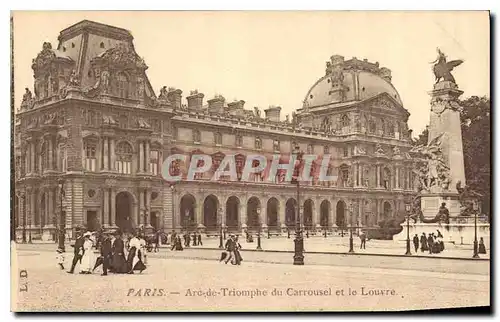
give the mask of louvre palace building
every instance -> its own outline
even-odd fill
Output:
[[[209,233],[225,226],[228,231],[261,230],[277,233],[295,226],[297,210],[302,225],[312,231],[332,231],[350,224],[373,227],[380,221],[398,215],[414,194],[413,162],[408,152],[411,145],[411,133],[407,125],[409,114],[391,80],[391,71],[365,59],[346,59],[339,55],[331,56],[324,71],[318,71],[318,80],[308,89],[304,89],[304,99],[292,115],[281,115],[281,106],[247,108],[244,100],[228,101],[221,95],[206,97],[201,91],[163,87],[155,93],[146,74],[148,66],[135,50],[131,33],[127,30],[90,21],[82,21],[60,31],[57,47],[47,42],[40,45],[40,51],[32,62],[34,84],[28,84],[15,119],[15,223],[17,239],[27,230],[33,239],[52,240],[61,219],[65,224],[67,233],[71,236],[78,225],[92,229],[120,228],[126,231],[141,226],[165,230],[197,229]],[[271,161],[275,154],[290,155],[297,146],[306,154],[331,155],[327,172],[337,179],[330,181],[311,180],[300,184],[300,195],[297,201],[297,185],[283,180],[283,173],[279,171],[275,178],[264,180],[264,173],[253,174],[248,181],[234,180],[210,180],[217,166],[226,155],[235,155],[239,179],[246,155],[263,155]],[[191,154],[204,154],[212,156],[214,169],[188,180],[169,182],[162,177],[162,162],[171,154],[187,154],[188,161],[174,164],[170,171],[186,169]]]

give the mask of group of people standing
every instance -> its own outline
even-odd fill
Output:
[[[191,247],[191,241],[193,246],[201,246],[203,245],[201,233],[193,232],[192,235],[188,232],[185,232],[182,236],[174,231],[167,236],[167,245],[169,242],[171,246],[171,250],[177,250],[182,251],[186,247]]]
[[[445,247],[444,246],[443,236],[439,230],[437,230],[437,235],[431,232],[427,236],[423,232],[419,239],[417,233],[413,238],[413,242],[415,249],[416,253],[420,247],[421,252],[429,251],[429,254],[435,254],[439,253],[443,251]]]
[[[80,274],[92,274],[99,266],[103,265],[103,271],[102,276],[108,275],[108,271],[117,274],[132,274],[136,271],[143,272],[146,268],[145,262],[146,260],[146,243],[143,237],[139,234],[134,234],[126,239],[120,231],[104,233],[97,237],[95,233],[86,231],[85,233],[77,232],[77,238],[74,245],[74,253],[71,267],[68,273],[73,274],[77,264],[80,263]],[[58,263],[61,269],[64,269],[64,258],[62,249],[58,249]],[[100,256],[96,256],[94,249],[99,247]]]

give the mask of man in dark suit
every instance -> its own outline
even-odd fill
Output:
[[[415,234],[414,238],[413,236],[413,240],[415,251],[416,252],[417,252],[419,248],[419,238],[417,234]]]
[[[71,268],[69,272],[67,273],[73,274],[76,265],[79,260],[81,261],[83,254],[83,246],[84,240],[85,240],[81,231],[76,231],[76,234],[77,238],[75,242],[74,249],[74,255]]]
[[[112,248],[110,236],[106,235],[105,235],[101,244],[101,255],[103,259],[103,273],[100,275],[104,276],[108,275],[107,273],[110,266],[110,263],[112,255]]]

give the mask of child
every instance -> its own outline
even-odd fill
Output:
[[[59,267],[63,270],[65,269],[64,267],[64,263],[65,259],[64,252],[61,248],[58,248],[57,251],[58,254],[56,258],[58,262]]]

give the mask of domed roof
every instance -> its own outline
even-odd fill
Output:
[[[327,62],[326,75],[318,80],[309,90],[304,100],[304,105],[310,108],[325,106],[335,104],[345,105],[345,103],[361,101],[386,93],[397,102],[403,106],[400,96],[391,82],[391,71],[383,67],[379,67],[378,63],[371,63],[366,60],[361,61],[354,58],[345,62],[343,57],[335,55],[331,57],[331,62]]]

